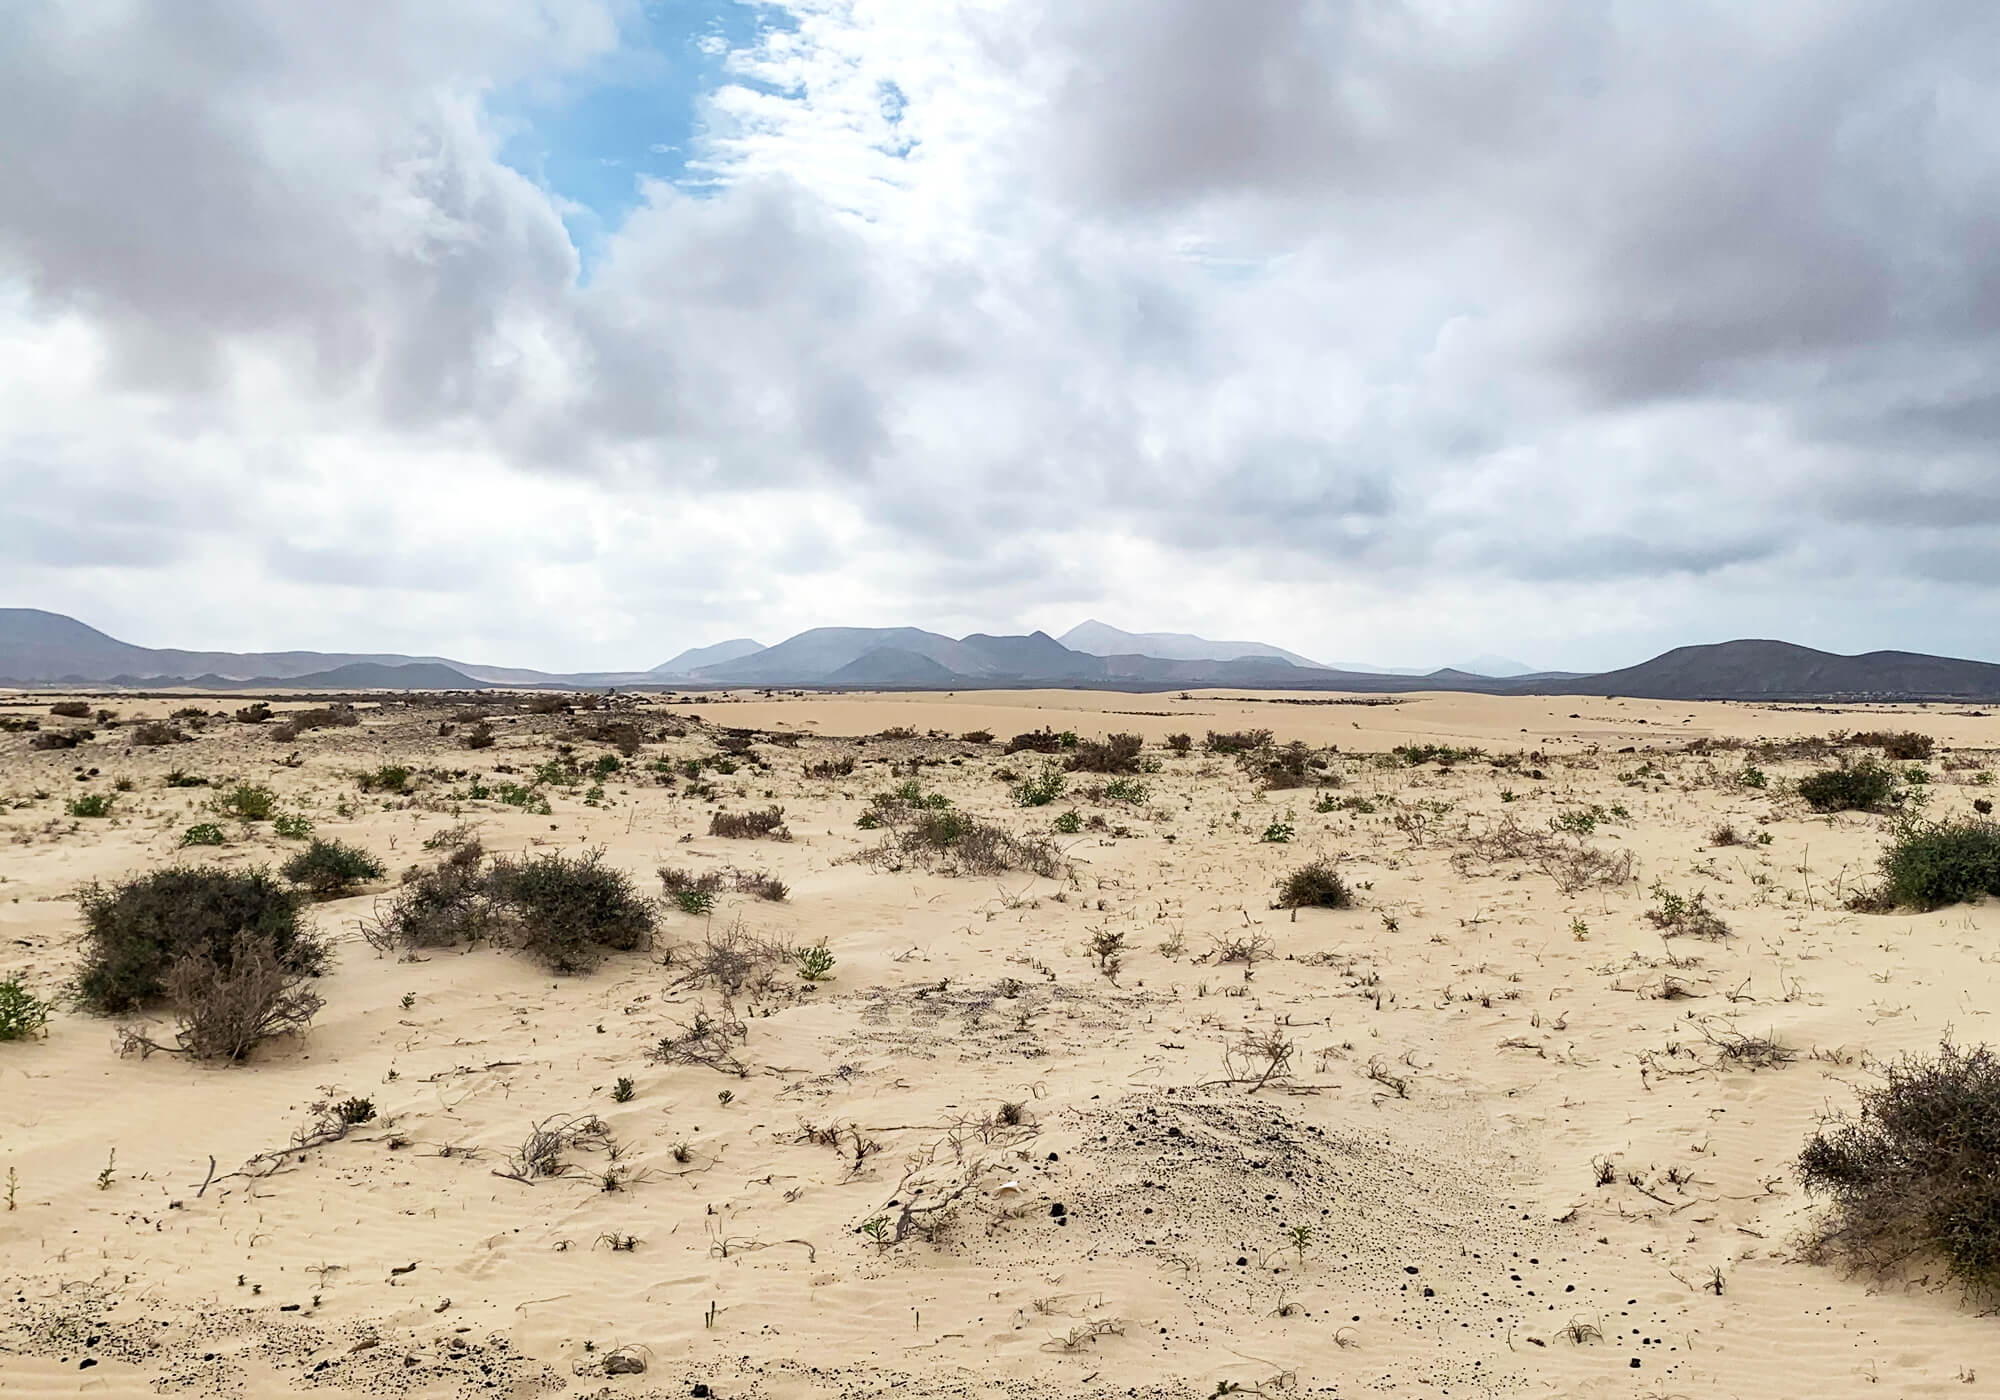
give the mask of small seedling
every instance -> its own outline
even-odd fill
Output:
[[[406,992],[400,999],[401,1008],[406,1011],[413,1009],[415,1002],[415,998],[414,993]]]
[[[101,1170],[96,1179],[96,1187],[101,1191],[108,1190],[113,1183],[115,1170],[115,1147],[110,1150],[105,1167]]]
[[[719,1105],[726,1106],[732,1102],[734,1098],[733,1090],[728,1089],[718,1091],[717,1098]]]
[[[1305,1254],[1312,1242],[1314,1233],[1312,1225],[1307,1224],[1294,1224],[1289,1231],[1289,1242],[1296,1252],[1301,1268],[1303,1268]]]
[[[797,950],[796,954],[801,978],[807,982],[816,983],[829,977],[836,961],[834,956],[823,941],[814,945]]]
[[[1287,821],[1274,821],[1268,825],[1260,839],[1265,843],[1283,844],[1292,841],[1296,833],[1293,823]]]
[[[616,1081],[611,1096],[615,1102],[624,1103],[631,1101],[635,1093],[635,1087],[633,1079],[628,1076],[619,1076]]]

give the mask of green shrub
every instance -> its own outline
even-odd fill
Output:
[[[313,829],[313,822],[302,814],[277,814],[272,820],[273,833],[281,839],[300,840],[309,837]]]
[[[191,775],[176,767],[167,774],[164,781],[166,788],[187,788],[208,786],[208,779],[198,775]]]
[[[302,896],[260,869],[240,871],[204,866],[173,866],[112,886],[88,885],[78,895],[84,924],[84,958],[77,985],[80,1001],[95,1012],[116,1013],[144,1006],[166,995],[168,973],[185,958],[200,957],[226,971],[241,934],[267,945],[280,969],[310,975],[322,970],[328,954],[324,943],[300,918]]]
[[[65,805],[70,816],[80,818],[101,818],[109,815],[114,801],[113,795],[106,793],[87,793],[69,800]]]
[[[572,859],[559,853],[496,861],[486,883],[493,902],[510,914],[518,927],[521,945],[558,973],[582,972],[594,967],[603,950],[634,951],[650,946],[655,920],[654,905],[637,893],[628,874],[603,863],[601,851]]]
[[[1049,805],[1061,797],[1066,789],[1066,779],[1061,764],[1047,763],[1039,774],[1025,779],[1014,788],[1013,797],[1018,805],[1032,807]]]
[[[1830,1199],[1831,1209],[1813,1236],[1817,1255],[1883,1274],[1896,1274],[1912,1257],[1934,1256],[1969,1293],[1990,1298],[2000,1284],[2000,1061],[1986,1045],[1963,1051],[1946,1041],[1934,1059],[1907,1057],[1887,1069],[1884,1083],[1862,1092],[1856,1113],[1828,1118],[1802,1150],[1796,1168],[1809,1194]]]
[[[1289,821],[1274,821],[1268,824],[1260,839],[1263,843],[1282,844],[1289,843],[1296,835],[1295,826]]]
[[[52,1009],[50,1005],[30,992],[17,977],[0,980],[0,1042],[19,1040],[39,1034],[45,1027]]]
[[[213,804],[217,812],[247,822],[269,821],[277,809],[277,795],[267,786],[250,783],[238,783],[218,794]]]
[[[222,827],[216,823],[205,822],[192,825],[184,832],[179,843],[182,847],[195,846],[220,846],[225,844],[225,834]]]
[[[284,877],[296,884],[303,885],[316,900],[328,900],[346,895],[356,883],[379,878],[384,874],[382,863],[368,852],[340,842],[314,839],[307,848],[293,855],[280,869]]]
[[[1935,740],[1930,736],[1914,731],[1868,731],[1845,736],[1846,742],[1853,745],[1881,748],[1888,759],[1900,761],[1923,761],[1931,758],[1935,750]]]
[[[398,764],[386,764],[371,772],[358,775],[357,782],[363,792],[380,791],[393,794],[404,794],[408,789],[413,773],[407,766]]]
[[[1062,834],[1074,834],[1080,831],[1082,824],[1081,814],[1073,808],[1061,814],[1055,818],[1052,824],[1054,830]]]
[[[1276,908],[1294,908],[1309,907],[1343,909],[1351,907],[1353,902],[1352,893],[1333,862],[1323,858],[1308,863],[1293,871],[1279,882]]]
[[[1147,784],[1130,778],[1119,777],[1104,785],[1104,800],[1139,805],[1145,803],[1151,793]]]
[[[1798,793],[1815,812],[1828,813],[1852,810],[1868,812],[1879,811],[1892,800],[1895,793],[1895,775],[1887,768],[1870,759],[1857,764],[1821,771],[1802,779],[1798,786]]]
[[[1976,820],[1899,823],[1880,861],[1882,884],[1870,899],[1883,907],[1909,907],[1926,910],[2000,894],[2000,825],[1981,819]]]
[[[823,940],[817,944],[794,950],[801,978],[808,982],[819,982],[830,976],[836,960]]]

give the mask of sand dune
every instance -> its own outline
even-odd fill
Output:
[[[1819,762],[1733,746],[1847,729],[1914,729],[1936,737],[1931,811],[1967,812],[2000,745],[2000,720],[1952,707],[1858,711],[1423,693],[1391,705],[1211,692],[1182,697],[1049,692],[632,701],[648,742],[601,787],[544,785],[548,815],[467,797],[474,779],[526,781],[565,744],[594,760],[596,714],[532,715],[486,696],[499,744],[474,753],[438,729],[459,714],[383,699],[360,723],[274,743],[266,726],[211,722],[188,744],[133,750],[119,727],[72,751],[31,752],[27,733],[0,735],[0,972],[54,997],[75,971],[76,887],[166,865],[213,790],[163,786],[169,768],[272,785],[286,810],[385,859],[391,878],[313,911],[338,948],[311,1031],[227,1068],[117,1053],[112,1021],[61,1009],[44,1038],[0,1045],[0,1168],[15,1184],[0,1224],[0,1388],[10,1395],[296,1394],[769,1396],[1674,1395],[1968,1395],[2000,1374],[2000,1338],[1932,1269],[1885,1284],[1800,1259],[1810,1209],[1790,1166],[1812,1125],[1898,1054],[1986,1036],[1997,993],[1992,907],[1878,917],[1843,909],[1884,843],[1883,817],[1815,817],[1789,792]],[[382,954],[360,932],[430,835],[467,820],[495,853],[599,850],[657,895],[656,867],[770,872],[791,888],[783,903],[724,891],[707,917],[665,907],[654,947],[565,978],[496,946]],[[1074,874],[964,876],[854,857],[889,833],[856,827],[871,795],[907,781],[1023,835],[1075,810],[1079,830],[1053,836]],[[1044,761],[954,736],[1047,727],[1148,740],[1140,800],[1088,795],[1106,779],[1073,773],[1055,804],[1019,808],[997,770],[1032,776]],[[1482,848],[1502,821],[1543,832],[1563,814],[1630,877],[1568,892],[1538,863]],[[734,990],[697,978],[690,947],[730,929],[833,953],[832,976],[810,984],[787,961]],[[1329,755],[1308,786],[1266,791],[1202,734],[1263,727]],[[1354,909],[1273,909],[1275,882],[1313,856],[1334,857],[1359,896]],[[1645,918],[1655,883],[1709,901],[1731,936],[1668,940]],[[554,1179],[505,1174],[532,1127],[597,1116]],[[743,1027],[723,1069],[650,1057],[699,1014]],[[377,1112],[336,1140],[285,1151],[320,1105],[359,1095]],[[782,805],[791,841],[710,837],[713,811]],[[238,823],[208,857],[238,867],[279,860],[298,843]],[[726,727],[759,731],[748,759],[695,780],[647,766],[715,755]],[[419,771],[407,796],[360,792],[354,775],[395,760]],[[1485,758],[1412,765],[1386,753],[1409,743],[1479,747]],[[1744,1036],[1773,1037],[1797,1057],[1754,1069],[1725,1053]],[[70,819],[63,800],[123,779],[109,817]],[[846,756],[852,775],[808,779],[804,766]],[[169,705],[122,701],[126,722]],[[46,717],[46,696],[0,712]]]

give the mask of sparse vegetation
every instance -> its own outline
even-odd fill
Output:
[[[768,808],[738,813],[719,811],[712,814],[709,829],[710,835],[728,838],[790,840],[790,834],[784,824],[784,810],[775,805]]]
[[[576,858],[557,853],[494,861],[486,884],[490,899],[510,917],[517,944],[557,973],[577,973],[593,969],[605,951],[637,951],[650,947],[655,925],[654,906],[637,893],[628,874],[604,862],[598,850]]]

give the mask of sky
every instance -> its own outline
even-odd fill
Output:
[[[1429,666],[1484,652],[1577,671],[1623,666],[1675,645],[1761,635],[1847,652],[1887,647],[2000,659],[2000,15],[1988,1],[1248,0],[388,0],[333,6],[264,0],[13,0],[0,55],[0,603],[58,610],[143,646],[399,651],[556,670],[644,669],[691,645],[840,624],[1060,633],[1079,620],[1273,642],[1321,659]]]

